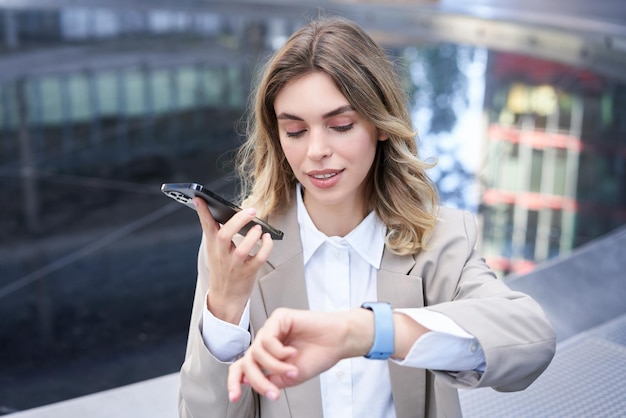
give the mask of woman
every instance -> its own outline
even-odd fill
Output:
[[[428,166],[417,158],[415,138],[405,99],[392,65],[383,50],[357,25],[341,19],[320,19],[298,30],[267,64],[255,94],[247,141],[238,156],[246,193],[243,210],[222,226],[214,221],[202,200],[195,201],[204,233],[198,260],[198,279],[186,356],[181,372],[180,416],[243,417],[386,417],[457,416],[461,414],[456,388],[490,386],[507,391],[524,389],[547,367],[554,353],[555,335],[538,305],[526,295],[511,291],[496,277],[474,250],[477,233],[474,220],[469,213],[439,207],[436,191],[424,172]],[[255,228],[242,237],[236,234],[254,216],[262,217],[285,232],[285,240],[275,242]]]

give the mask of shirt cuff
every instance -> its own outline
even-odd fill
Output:
[[[250,302],[248,301],[241,318],[239,325],[235,325],[217,318],[209,311],[205,302],[201,322],[199,324],[204,344],[211,354],[219,360],[223,362],[232,362],[238,359],[250,345],[251,341],[251,336],[248,330],[249,326],[249,306]]]
[[[405,314],[431,331],[420,337],[413,345],[403,361],[391,360],[400,365],[434,370],[455,371],[476,370],[483,373],[485,366],[485,357],[481,346],[477,339],[463,329],[453,320],[441,313],[419,308],[417,309],[395,309],[394,312]]]

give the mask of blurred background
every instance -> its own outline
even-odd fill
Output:
[[[394,59],[409,96],[422,158],[439,160],[429,174],[437,183],[444,204],[473,211],[480,223],[480,250],[500,277],[530,273],[541,263],[562,257],[626,224],[626,5],[617,0],[540,2],[490,1],[344,1],[326,2],[170,0],[0,0],[0,407],[0,414],[23,410],[176,372],[182,363],[196,276],[196,258],[201,232],[194,212],[162,195],[160,183],[196,181],[232,198],[238,185],[231,168],[232,151],[242,142],[242,120],[256,67],[300,25],[321,14],[338,14],[361,23]]]

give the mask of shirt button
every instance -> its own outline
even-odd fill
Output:
[[[336,379],[342,380],[345,376],[345,371],[341,370],[337,370],[339,371],[336,371],[335,376],[338,378]]]
[[[472,343],[470,346],[470,350],[473,354],[474,353],[478,350],[478,347],[476,343]]]

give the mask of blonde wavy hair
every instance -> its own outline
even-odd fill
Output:
[[[345,19],[325,17],[315,20],[296,31],[265,65],[248,110],[247,139],[237,153],[237,167],[242,180],[243,205],[256,208],[260,218],[287,207],[293,198],[297,181],[285,157],[280,144],[274,102],[279,91],[289,82],[312,72],[324,72],[332,78],[338,88],[356,111],[389,136],[388,140],[378,142],[376,154],[366,189],[368,210],[374,210],[387,227],[386,245],[391,251],[401,255],[412,254],[425,246],[435,225],[438,205],[438,192],[424,171],[432,165],[418,159],[415,137],[405,95],[394,67],[388,56],[358,25]]]

